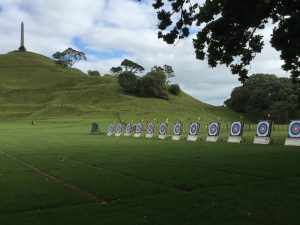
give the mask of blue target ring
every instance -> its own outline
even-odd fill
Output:
[[[122,124],[118,124],[116,130],[117,133],[120,133],[122,130]]]
[[[141,125],[140,123],[136,125],[136,133],[142,133],[142,123]]]
[[[125,133],[131,133],[132,128],[131,124],[127,124],[126,127],[125,131],[127,132]]]
[[[260,121],[257,126],[256,132],[256,136],[261,137],[269,137],[271,135],[271,131],[270,129],[272,125],[273,124],[269,121]]]
[[[161,124],[160,127],[160,133],[161,135],[165,135],[167,131],[167,125],[165,124]]]
[[[268,131],[268,126],[264,123],[260,124],[260,126],[258,128],[258,130],[261,135],[265,135]]]
[[[147,133],[150,134],[154,133],[154,124],[153,123],[149,123],[147,127]]]
[[[233,125],[231,130],[234,135],[235,133],[235,135],[239,133],[240,129],[240,125],[239,124],[235,124]]]
[[[294,135],[299,135],[300,133],[300,123],[296,123],[292,124],[292,126],[290,128],[291,133]]]
[[[112,133],[114,129],[114,125],[112,124],[111,123],[108,127],[108,133]]]
[[[181,134],[181,130],[182,126],[180,123],[176,123],[178,124],[175,124],[174,129],[173,131],[174,135],[180,135]]]
[[[197,123],[193,123],[190,125],[190,129],[189,134],[192,135],[197,135],[198,131],[198,124]]]
[[[211,134],[212,135],[216,135],[218,128],[219,127],[215,124],[212,124],[209,129]]]

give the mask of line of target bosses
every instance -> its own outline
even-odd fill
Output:
[[[270,144],[271,142],[272,121],[267,120],[263,120],[258,122],[256,131],[256,135],[254,139],[254,144]],[[288,135],[285,142],[285,145],[296,146],[300,146],[300,120],[291,120],[289,126],[288,131]],[[244,121],[235,121],[231,124],[228,142],[233,143],[240,143],[242,139],[244,127]],[[211,122],[208,127],[208,135],[206,139],[207,142],[216,142],[219,140],[220,128],[220,122]],[[141,137],[143,130],[143,126],[140,122],[135,125],[135,130],[133,130],[133,125],[129,123],[125,127],[124,136],[130,136],[132,133],[134,137]],[[196,141],[199,135],[200,124],[196,122],[192,122],[189,126],[189,133],[187,139],[189,141]],[[107,131],[107,136],[119,136],[123,135],[123,126],[120,122],[116,127],[112,124],[109,125]],[[183,127],[183,123],[179,122],[174,124],[173,131],[172,140],[180,140],[182,137]],[[159,139],[166,139],[168,130],[168,123],[161,123],[159,127],[159,131],[158,136]],[[147,124],[145,138],[152,138],[155,133],[155,124],[150,122]]]

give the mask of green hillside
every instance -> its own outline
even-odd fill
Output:
[[[140,98],[124,94],[122,90],[119,86],[115,77],[90,77],[79,70],[75,69],[65,69],[56,65],[52,59],[35,53],[23,52],[11,52],[0,56],[0,118],[4,119],[9,118],[25,118],[36,119],[79,116],[82,117],[95,117],[101,115],[112,115],[116,112],[120,112],[123,119],[163,119],[170,118],[170,120],[181,118],[188,120],[195,120],[199,118],[203,122],[207,122],[211,120],[215,120],[220,116],[222,121],[230,121],[235,119],[239,119],[240,115],[233,112],[222,107],[216,107],[199,101],[184,93],[179,96],[171,96],[170,101],[150,98]]]

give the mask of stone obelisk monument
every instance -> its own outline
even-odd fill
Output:
[[[24,24],[22,21],[21,26],[21,40],[20,44],[19,51],[21,51],[25,52],[26,50],[25,46],[24,45]]]

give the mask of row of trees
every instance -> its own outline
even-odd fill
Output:
[[[257,116],[261,118],[267,118],[269,113],[271,115],[271,119],[280,122],[286,122],[290,118],[296,118],[300,107],[300,84],[292,82],[292,79],[288,78],[279,78],[274,75],[262,74],[257,74],[250,76],[248,80],[241,86],[234,88],[229,99],[224,102],[225,106],[230,108],[237,112],[244,113],[251,115]]]
[[[154,66],[149,73],[141,77],[137,76],[136,73],[141,73],[145,71],[144,67],[143,67],[137,63],[127,59],[124,59],[119,67],[112,67],[110,70],[111,73],[118,77],[118,82],[125,92],[136,95],[142,97],[154,97],[159,98],[168,99],[167,91],[177,96],[181,91],[179,85],[175,84],[170,85],[170,79],[174,77],[174,71],[172,67],[168,65],[160,66]],[[82,60],[86,60],[85,53],[69,48],[62,52],[57,52],[53,54],[53,59],[54,57],[56,63],[62,66],[67,68],[71,68],[75,63]],[[99,72],[95,70],[89,70],[88,73],[89,76],[100,76]]]
[[[143,76],[137,76],[136,73],[140,73],[145,70],[143,67],[136,63],[127,59],[124,59],[119,67],[112,67],[110,71],[115,74],[118,78],[118,82],[125,92],[141,97],[153,97],[157,98],[168,99],[168,91],[174,95],[178,95],[181,91],[179,85],[175,84],[170,84],[170,79],[175,76],[172,66],[166,65],[162,66],[154,66],[151,71],[147,73]]]

